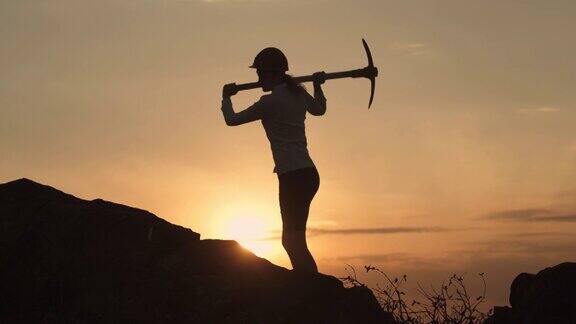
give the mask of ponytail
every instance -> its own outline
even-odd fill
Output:
[[[297,83],[292,76],[288,74],[283,74],[283,79],[287,85],[288,88],[291,93],[291,94],[296,95],[306,91],[305,87],[301,83]]]

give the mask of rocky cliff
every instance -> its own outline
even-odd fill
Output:
[[[98,199],[90,201],[81,199],[27,179],[0,184],[0,322],[124,322],[153,323],[157,322],[222,323],[390,323],[392,317],[381,309],[370,290],[362,287],[344,288],[340,280],[326,275],[302,278],[243,249],[233,240],[201,240],[199,234],[189,229],[172,224],[146,211]]]

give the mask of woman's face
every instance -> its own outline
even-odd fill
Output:
[[[263,91],[271,91],[273,88],[275,86],[280,82],[281,78],[281,73],[274,71],[268,71],[257,69],[258,81],[261,85]]]

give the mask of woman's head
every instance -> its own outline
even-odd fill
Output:
[[[268,47],[259,52],[255,58],[253,64],[249,67],[257,69],[258,80],[262,87],[263,91],[270,91],[277,85],[285,82],[292,93],[297,93],[304,89],[301,85],[295,82],[290,75],[286,74],[288,70],[288,62],[286,57],[280,49],[272,47]]]

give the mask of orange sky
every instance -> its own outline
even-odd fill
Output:
[[[576,218],[576,141],[575,42],[571,42],[576,4],[570,1],[440,1],[212,0],[5,1],[0,3],[0,183],[26,176],[86,199],[101,198],[146,209],[172,222],[192,228],[206,238],[237,238],[272,262],[290,267],[277,235],[280,227],[277,187],[269,145],[259,122],[234,128],[225,126],[220,110],[221,85],[256,81],[254,70],[246,68],[261,48],[276,45],[287,54],[293,75],[361,68],[366,64],[360,38],[367,39],[380,72],[373,106],[368,112],[369,81],[355,79],[329,81],[323,86],[329,109],[324,117],[307,116],[308,147],[321,175],[321,187],[312,205],[309,221],[309,245],[322,272],[343,276],[347,265],[375,264],[392,275],[406,273],[414,281],[434,284],[456,272],[468,272],[472,281],[476,272],[486,272],[490,303],[506,304],[508,287],[517,272],[531,272],[565,261],[574,261]],[[244,108],[263,95],[257,90],[238,94],[232,99],[236,110]]]

